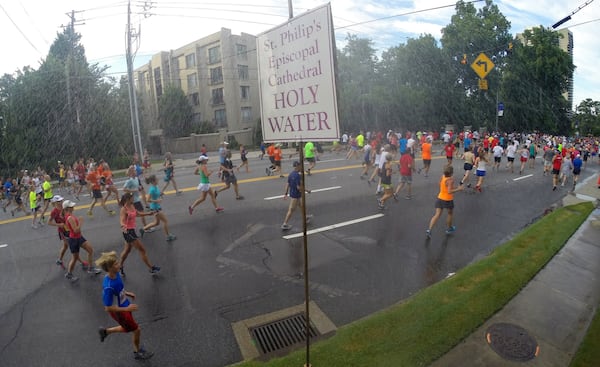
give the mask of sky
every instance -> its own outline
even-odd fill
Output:
[[[79,33],[89,62],[109,66],[108,73],[117,77],[127,72],[124,60],[128,1],[104,0],[0,0],[0,45],[3,52],[0,58],[0,74],[12,73],[27,66],[37,69],[46,56],[51,44],[70,22],[73,13],[75,29]],[[139,35],[134,67],[144,65],[152,54],[177,48],[219,31],[222,27],[231,29],[234,34],[247,33],[256,35],[285,22],[289,17],[288,0],[220,0],[155,0],[151,1],[131,0],[132,24]],[[377,0],[331,0],[337,47],[342,48],[347,34],[370,39],[379,53],[423,34],[430,34],[439,40],[442,28],[449,24],[455,11],[455,2],[450,0],[405,1]],[[538,0],[534,1],[512,0],[493,1],[511,24],[510,32],[514,35],[531,26],[550,26],[574,12],[572,19],[558,28],[570,28],[574,37],[574,107],[587,97],[600,102],[600,88],[596,88],[600,75],[596,63],[600,58],[600,38],[597,34],[600,27],[600,0]],[[326,3],[321,0],[291,0],[295,16]],[[478,9],[484,5],[484,1],[474,1]]]

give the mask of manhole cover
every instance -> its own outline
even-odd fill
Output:
[[[516,325],[505,323],[498,323],[489,327],[486,332],[486,338],[488,343],[495,352],[505,359],[513,361],[519,361],[523,362],[535,358],[539,353],[539,347],[534,338],[530,336],[526,330]]]
[[[306,340],[306,318],[304,314],[297,314],[292,316],[272,322],[256,327],[250,328],[250,332],[254,339],[262,355],[269,354],[284,349],[292,347]],[[309,336],[313,338],[319,335],[318,331],[314,328],[312,324],[309,324]]]

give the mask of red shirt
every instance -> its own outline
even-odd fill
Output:
[[[553,165],[553,170],[560,170],[562,163],[563,157],[561,154],[557,154],[553,159],[552,163]]]
[[[92,184],[92,190],[100,190],[101,188],[99,183],[99,179],[98,175],[96,171],[91,171],[86,178],[87,181]]]
[[[402,154],[402,155],[399,162],[400,164],[400,174],[403,176],[411,176],[412,174],[412,166],[413,160],[410,154]]]
[[[454,145],[450,144],[447,144],[444,149],[445,149],[446,155],[448,157],[452,157],[454,153],[455,148]]]
[[[62,210],[58,209],[59,208],[54,208],[50,214],[50,218],[53,219],[56,224],[63,224],[65,223],[65,219],[62,214]],[[57,227],[58,233],[66,233],[66,231],[62,225]]]

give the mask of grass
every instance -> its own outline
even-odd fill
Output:
[[[600,313],[597,308],[595,316],[581,345],[570,365],[570,367],[597,367],[600,362]]]
[[[525,229],[511,240],[495,249],[489,256],[464,268],[455,275],[421,291],[412,297],[394,306],[340,328],[334,336],[311,346],[311,362],[315,365],[332,367],[371,366],[426,366],[446,353],[475,330],[511,300],[562,247],[593,210],[592,203],[581,203],[556,210]],[[237,367],[277,367],[302,366],[305,361],[305,350],[301,349],[284,357],[264,362],[254,361],[240,362]],[[598,347],[592,358],[598,355]]]

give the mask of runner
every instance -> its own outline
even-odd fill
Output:
[[[164,193],[169,184],[172,183],[176,193],[176,195],[181,195],[182,191],[178,190],[176,182],[174,179],[174,169],[175,165],[173,164],[171,152],[166,152],[164,162],[163,164],[165,176],[164,179],[165,184],[160,192],[164,194]]]
[[[559,180],[559,176],[561,171],[562,162],[563,158],[562,153],[558,150],[556,150],[552,161],[552,165],[553,185],[553,191],[556,191]]]
[[[575,158],[572,162],[573,168],[573,192],[575,189],[575,187],[578,181],[582,166],[583,165],[583,161],[580,154],[577,154]]]
[[[471,150],[471,145],[464,148],[465,152],[463,153],[462,158],[464,161],[463,169],[465,170],[463,177],[460,182],[460,185],[465,185],[469,188],[472,186],[469,182],[470,174],[472,170],[475,163],[476,158],[474,154]]]
[[[293,227],[288,223],[294,211],[298,206],[302,210],[302,192],[310,193],[311,191],[304,188],[302,184],[302,179],[300,173],[301,167],[300,162],[294,160],[293,165],[294,170],[292,170],[288,176],[284,195],[282,199],[286,200],[289,194],[290,201],[284,221],[280,228],[283,230],[289,230]],[[312,216],[307,215],[306,222],[308,223]]]
[[[506,149],[507,162],[506,169],[510,169],[510,173],[514,173],[514,164],[515,156],[517,151],[518,143],[514,141],[512,145],[511,143]]]
[[[138,237],[135,231],[136,225],[136,216],[149,216],[155,214],[152,212],[139,211],[134,204],[134,195],[131,193],[126,193],[121,196],[120,204],[121,208],[120,213],[120,223],[123,236],[125,240],[125,247],[121,254],[121,274],[125,276],[124,268],[124,264],[133,246],[136,250],[137,249],[144,264],[149,268],[149,272],[154,275],[161,271],[161,267],[151,264],[148,258],[145,247]]]
[[[123,189],[124,193],[129,193],[133,195],[133,202],[135,207],[138,211],[143,212],[145,208],[142,203],[143,191],[140,181],[139,177],[137,175],[135,166],[131,165],[127,171],[128,179],[125,181]],[[143,227],[146,227],[147,223],[144,215],[140,217]],[[149,233],[154,232],[154,228],[150,228],[144,232]]]
[[[479,148],[479,153],[475,160],[474,165],[476,168],[476,175],[478,179],[475,189],[480,192],[483,192],[481,187],[483,183],[486,172],[486,165],[488,160],[487,155],[483,149]]]
[[[423,163],[423,167],[418,170],[419,175],[423,169],[425,171],[423,176],[427,177],[430,169],[432,157],[432,150],[431,137],[427,136],[429,137],[426,137],[424,142],[421,146],[421,154]]]
[[[86,177],[86,181],[91,185],[92,198],[92,202],[88,211],[87,214],[89,217],[93,217],[93,209],[96,204],[100,199],[100,204],[103,209],[111,216],[116,214],[116,212],[107,208],[102,196],[100,176],[93,163],[90,171]]]
[[[519,174],[520,176],[523,172],[525,168],[527,162],[529,158],[530,154],[529,150],[526,145],[523,145],[521,149],[519,151],[520,161],[520,165]]]
[[[377,199],[379,209],[381,210],[385,209],[385,203],[389,198],[393,196],[392,183],[392,159],[393,157],[391,153],[386,153],[384,157],[385,157],[385,162],[381,170],[381,186],[383,190],[383,196]],[[406,151],[404,154],[408,154]]]
[[[156,175],[152,174],[146,180],[147,184],[150,185],[148,192],[148,197],[147,201],[149,202],[150,210],[154,213],[155,221],[145,226],[140,229],[141,235],[143,238],[144,233],[149,231],[150,229],[154,230],[154,228],[163,223],[163,228],[168,242],[175,240],[176,236],[169,232],[168,225],[168,221],[165,214],[162,211],[161,205],[162,199],[160,191],[157,184],[157,180]]]
[[[493,170],[499,171],[499,168],[501,164],[501,159],[504,152],[504,150],[500,144],[496,144],[492,149],[492,154],[494,159],[494,163]]]
[[[211,201],[217,213],[223,212],[224,208],[218,206],[216,199],[216,196],[210,185],[209,177],[214,171],[209,171],[207,167],[208,157],[201,155],[196,162],[197,166],[194,172],[195,175],[200,175],[200,182],[197,188],[201,193],[199,198],[195,200],[193,204],[188,207],[188,212],[192,216],[194,208],[200,204],[205,200],[207,196],[210,196]]]
[[[239,194],[238,187],[237,179],[234,173],[234,166],[231,160],[231,151],[227,151],[224,163],[220,167],[225,184],[225,186],[215,191],[215,199],[219,193],[229,189],[233,184],[234,191],[236,196],[236,200],[241,200],[245,198]]]
[[[305,142],[304,151],[304,156],[306,160],[309,164],[309,166],[307,169],[307,173],[310,177],[311,173],[311,168],[312,170],[315,166],[316,162],[315,156],[315,152],[316,150],[314,144],[310,141],[306,143]]]
[[[102,253],[101,257],[96,261],[96,265],[101,267],[107,273],[103,281],[103,295],[102,297],[105,311],[108,312],[113,319],[118,322],[119,326],[108,328],[101,327],[99,330],[100,340],[102,343],[109,334],[118,333],[126,333],[133,332],[133,337],[134,359],[139,360],[145,360],[152,357],[153,353],[147,351],[140,347],[140,337],[141,331],[131,312],[139,310],[137,304],[130,303],[128,298],[135,299],[136,295],[124,289],[123,281],[119,273],[121,269],[121,264],[118,260],[115,251]]]
[[[447,165],[444,169],[443,175],[440,181],[440,190],[435,205],[435,215],[431,218],[428,229],[426,231],[427,238],[431,238],[432,229],[441,215],[443,210],[447,209],[447,218],[446,223],[447,225],[446,234],[451,234],[455,232],[456,228],[453,224],[453,211],[454,207],[453,196],[455,192],[463,190],[464,186],[462,185],[457,187],[454,185],[453,174],[453,168],[451,165]]]
[[[117,202],[120,201],[119,197],[119,193],[117,188],[114,184],[113,179],[113,175],[107,162],[103,163],[104,168],[102,172],[104,179],[105,189],[107,193],[103,199],[102,204],[105,205],[108,198],[112,195],[114,195]]]
[[[54,207],[50,214],[50,218],[48,222],[48,225],[57,227],[58,236],[61,241],[62,245],[59,251],[59,256],[56,261],[56,265],[60,266],[63,270],[66,269],[64,265],[63,260],[65,254],[68,247],[68,242],[69,234],[66,228],[63,208],[63,204],[64,198],[59,195],[55,195],[51,200]],[[80,263],[81,262],[83,267],[87,267],[88,263],[79,258]]]
[[[36,221],[40,207],[40,201],[42,200],[42,196],[38,193],[36,192],[36,188],[34,184],[30,185],[29,199],[30,209],[33,216],[31,225],[33,229],[35,229],[40,228],[37,226],[42,225],[41,221],[36,223]]]
[[[249,173],[249,162],[247,156],[247,151],[244,146],[245,145],[240,145],[240,157],[242,162],[240,166],[236,168],[238,173],[242,167],[245,167],[246,169],[246,173]]]
[[[88,253],[88,264],[87,272],[90,274],[99,274],[100,270],[91,265],[93,260],[93,248],[89,242],[83,236],[81,230],[83,223],[83,218],[77,217],[73,215],[73,211],[76,204],[71,201],[67,200],[63,202],[63,208],[65,220],[65,228],[68,233],[68,243],[70,251],[72,255],[65,274],[65,278],[75,283],[78,279],[72,273],[76,263],[79,259],[79,253],[81,247]]]
[[[408,152],[400,156],[401,157],[399,162],[400,166],[400,177],[399,182],[393,195],[394,199],[398,201],[397,197],[400,192],[406,185],[407,187],[407,194],[404,199],[411,200],[411,195],[412,173],[414,169],[413,164],[413,159],[411,154]]]
[[[45,214],[50,204],[50,202],[54,195],[52,191],[52,188],[51,179],[49,175],[44,175],[43,178],[44,180],[42,184],[43,196],[43,202],[44,200],[43,208],[41,214],[41,223],[46,223]]]

